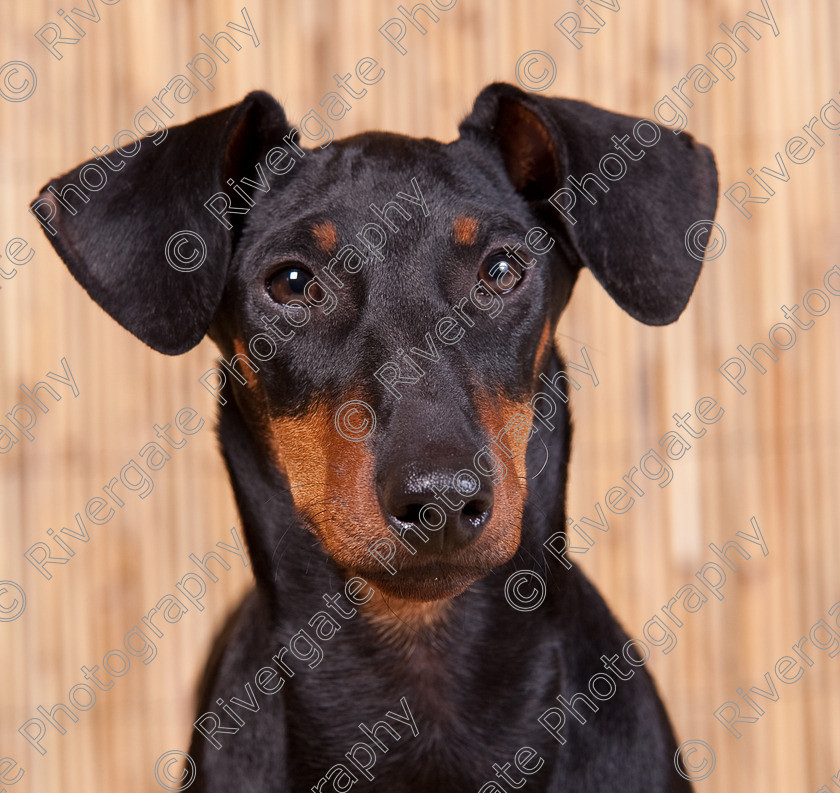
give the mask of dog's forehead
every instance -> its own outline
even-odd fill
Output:
[[[492,215],[522,203],[503,171],[500,162],[460,141],[445,143],[426,138],[416,138],[393,133],[369,132],[334,142],[324,149],[306,150],[288,174],[273,179],[271,192],[261,198],[261,207],[269,210],[275,219],[280,216],[285,224],[303,223],[316,217],[339,224],[353,236],[367,224],[375,223],[392,231],[394,225],[418,225],[415,221],[426,220],[428,225],[438,224],[464,213]],[[386,211],[387,220],[377,213],[377,209]],[[271,218],[266,217],[263,226],[272,225]],[[410,215],[412,223],[407,223],[406,215]]]
[[[459,142],[445,143],[428,138],[419,138],[387,132],[369,132],[336,141],[325,149],[314,149],[301,160],[309,159],[307,176],[322,193],[343,198],[357,204],[360,194],[373,195],[384,201],[395,199],[398,192],[409,190],[411,179],[426,183],[430,191],[476,194],[480,192],[474,170],[466,160]]]
[[[324,149],[305,150],[287,175],[274,178],[269,192],[255,196],[259,202],[249,213],[245,238],[256,250],[281,259],[307,249],[327,258],[355,247],[366,260],[364,281],[384,267],[399,281],[447,266],[446,261],[453,253],[459,258],[480,255],[489,238],[521,238],[531,225],[528,207],[507,178],[501,160],[462,140],[450,143],[374,131],[335,141]],[[423,267],[410,267],[412,261]],[[377,252],[369,259],[369,250]]]

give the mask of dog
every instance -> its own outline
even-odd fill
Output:
[[[275,99],[257,90],[232,106],[103,155],[50,182],[30,206],[59,255],[95,302],[135,336],[162,354],[183,354],[209,335],[225,361],[208,380],[220,403],[218,430],[257,584],[223,628],[208,662],[190,752],[194,791],[449,791],[530,791],[689,791],[671,725],[649,674],[602,598],[577,568],[546,551],[545,542],[563,528],[571,431],[567,395],[584,366],[567,367],[555,345],[555,329],[581,269],[586,266],[622,310],[649,326],[673,322],[687,305],[702,264],[685,250],[684,235],[694,220],[714,218],[719,187],[713,154],[689,135],[569,99],[549,98],[498,82],[482,90],[452,143],[373,131],[307,149]],[[514,609],[505,583],[519,570],[546,582],[542,606]]]

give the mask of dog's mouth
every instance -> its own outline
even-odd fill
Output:
[[[492,568],[466,567],[439,561],[398,570],[392,574],[382,569],[370,569],[353,571],[367,580],[384,594],[406,600],[426,602],[451,598],[461,594],[474,583],[488,574]]]

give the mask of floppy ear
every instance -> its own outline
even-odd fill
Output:
[[[608,112],[585,103],[530,94],[510,85],[498,83],[485,87],[459,129],[462,138],[473,138],[500,151],[508,174],[515,187],[553,227],[554,233],[566,236],[579,257],[616,302],[633,317],[651,326],[674,322],[687,304],[702,266],[686,249],[685,234],[694,221],[713,219],[717,203],[718,183],[713,154],[684,132],[678,135],[649,121]]]
[[[223,189],[228,181],[244,174],[254,179],[254,167],[273,143],[279,143],[290,128],[280,105],[265,92],[252,92],[238,104],[169,129],[163,140],[146,137],[105,156],[113,169],[97,158],[48,183],[29,207],[74,277],[100,306],[129,331],[161,353],[176,354],[188,351],[202,339],[221,300],[237,228],[227,229],[203,204]],[[244,199],[234,198],[233,203],[241,206]]]

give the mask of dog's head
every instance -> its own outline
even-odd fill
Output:
[[[31,208],[74,276],[111,316],[151,347],[168,354],[185,353],[209,333],[229,365],[209,374],[204,382],[239,408],[259,445],[285,478],[302,520],[342,569],[363,574],[386,591],[420,601],[452,596],[515,554],[526,493],[525,450],[532,435],[538,377],[551,360],[555,326],[581,267],[587,267],[620,306],[645,324],[675,321],[689,299],[701,266],[684,247],[685,230],[695,221],[714,217],[718,181],[711,152],[686,135],[570,100],[547,99],[498,83],[483,90],[453,143],[371,132],[306,150],[278,104],[264,92],[253,92],[239,104],[169,130],[165,140],[147,138],[51,181]]]

